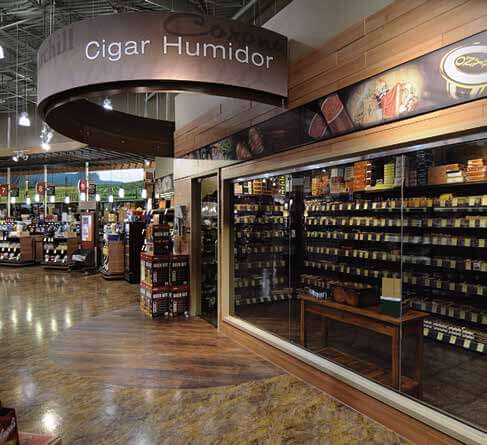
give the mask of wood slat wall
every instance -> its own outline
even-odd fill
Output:
[[[485,0],[399,0],[350,27],[327,42],[319,49],[310,53],[289,67],[289,96],[288,109],[294,108],[327,94],[469,36],[487,29],[487,9]],[[177,130],[175,136],[175,148],[176,156],[181,156],[203,146],[228,136],[240,130],[285,111],[281,108],[247,101],[238,101],[231,99],[225,99],[218,105],[192,122]]]

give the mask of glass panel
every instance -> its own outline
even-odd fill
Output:
[[[487,212],[486,164],[487,156],[487,142],[479,142],[442,147],[426,151],[417,151],[407,155],[406,168],[407,172],[404,205],[405,216],[403,293],[414,309],[428,315],[424,322],[424,363],[420,391],[411,394],[433,406],[482,428],[487,429],[487,335]],[[412,375],[418,373],[421,356],[416,349],[414,340],[405,336],[402,343],[404,371]]]
[[[218,216],[217,176],[202,179],[201,184],[201,294],[201,316],[217,327],[217,318],[218,314],[217,307],[218,298],[217,289],[217,277],[218,265],[217,260]]]
[[[289,319],[290,315],[289,301],[293,298],[290,269],[290,245],[291,235],[290,210],[292,181],[290,176],[281,175],[272,177],[268,176],[234,184],[233,206],[234,236],[234,314],[261,328],[287,339],[290,337]]]
[[[330,162],[294,173],[241,181],[234,184],[235,314],[259,327],[282,337],[379,383],[481,428],[487,429],[487,268],[487,140],[445,146],[435,142],[436,148],[415,147],[351,160]]]

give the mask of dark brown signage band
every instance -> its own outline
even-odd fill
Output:
[[[288,85],[287,38],[269,30],[222,18],[183,13],[128,13],[109,16],[99,16],[67,26],[50,35],[42,44],[38,53],[38,106],[41,117],[55,130],[76,140],[110,149],[173,156],[173,141],[174,123],[137,116],[119,111],[107,111],[88,98],[130,91],[134,92],[183,91],[239,98],[277,105],[281,105],[286,98]]]

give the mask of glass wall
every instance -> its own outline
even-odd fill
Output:
[[[200,291],[201,299],[201,316],[215,326],[217,326],[218,309],[218,258],[217,249],[218,227],[218,205],[217,176],[202,178],[200,184],[200,200],[201,206],[200,210],[201,232],[201,287]]]
[[[271,173],[233,183],[234,315],[261,328],[378,383],[441,410],[487,431],[487,310],[487,140],[447,145],[443,143],[431,144],[431,148],[413,147],[351,160],[339,160],[279,174]]]

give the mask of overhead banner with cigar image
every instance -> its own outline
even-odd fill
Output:
[[[222,140],[189,153],[185,158],[203,159],[249,160],[301,146],[320,140],[331,138],[363,129],[411,117],[479,99],[487,96],[487,31],[480,33],[352,85],[295,109],[283,113],[264,122],[248,128]]]

